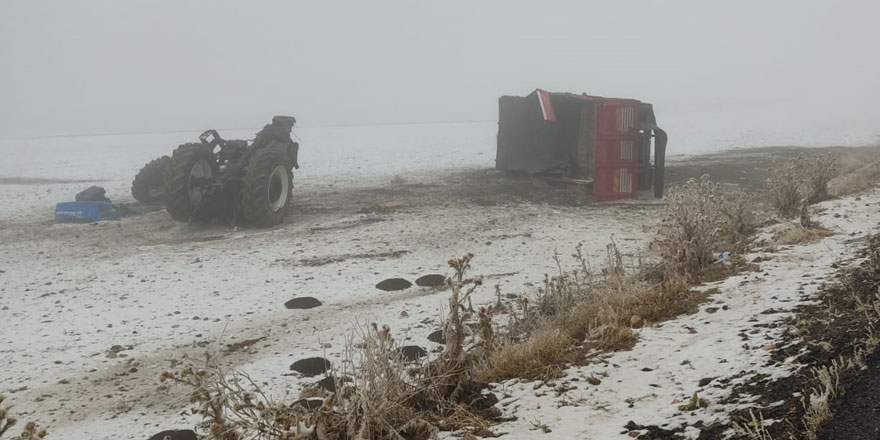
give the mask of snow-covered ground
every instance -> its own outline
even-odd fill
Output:
[[[603,204],[582,208],[506,198],[488,206],[458,199],[446,190],[459,171],[491,168],[494,158],[494,122],[361,127],[306,127],[296,131],[303,143],[294,199],[301,208],[279,229],[234,231],[221,227],[199,228],[173,223],[163,211],[94,225],[50,223],[53,206],[91,184],[103,185],[113,201],[128,201],[131,177],[144,163],[199,135],[190,133],[0,140],[0,267],[0,390],[24,417],[39,419],[55,438],[88,439],[144,438],[162,429],[192,427],[182,390],[162,388],[157,379],[161,371],[240,341],[261,339],[247,348],[224,354],[223,363],[248,371],[279,399],[297,394],[301,386],[316,381],[291,374],[289,363],[318,354],[336,362],[353,327],[375,321],[389,324],[398,336],[429,349],[437,347],[425,337],[437,327],[447,293],[416,287],[398,292],[380,292],[373,285],[386,278],[446,273],[446,259],[467,252],[475,252],[475,275],[484,275],[488,285],[478,293],[477,302],[493,301],[495,282],[510,293],[528,292],[556,267],[551,257],[557,251],[566,256],[582,241],[589,259],[599,262],[612,235],[625,254],[637,255],[655,226],[660,205],[648,202]],[[578,404],[555,409],[560,400],[551,392],[537,397],[533,384],[505,384],[505,411],[516,413],[520,421],[499,428],[518,438],[534,438],[529,421],[547,423],[561,439],[620,432],[628,417],[646,425],[672,416],[676,400],[694,392],[696,379],[730,373],[763,355],[762,351],[741,349],[737,331],[751,315],[770,308],[794,306],[801,270],[819,278],[826,262],[848,251],[842,233],[814,246],[783,251],[762,266],[767,274],[725,281],[714,298],[729,306],[729,310],[698,314],[642,331],[642,343],[633,351],[612,356],[606,364],[572,370],[570,378],[607,372],[599,388],[580,381],[564,398]],[[867,233],[869,224],[854,222],[879,210],[875,194],[858,203],[850,199],[832,202],[850,220],[823,218],[823,222],[848,233],[851,227]],[[324,305],[310,310],[287,310],[283,302],[299,296],[317,297]],[[407,202],[401,209],[384,212],[365,210],[372,202],[393,200]],[[227,138],[250,138],[255,130],[220,132]],[[655,394],[628,408],[623,399]],[[394,175],[404,177],[404,186],[390,184]],[[115,344],[125,349],[114,358],[109,353]],[[712,142],[705,135],[687,145]],[[690,359],[693,371],[678,364]],[[718,397],[708,388],[706,398]]]
[[[329,151],[324,162],[309,157],[304,146],[303,172],[296,177],[295,212],[283,226],[270,230],[229,230],[221,226],[199,227],[173,223],[163,211],[96,224],[55,224],[49,221],[53,203],[70,199],[75,192],[97,180],[114,200],[127,201],[130,176],[145,161],[190,136],[127,139],[153,149],[141,155],[112,151],[127,138],[72,139],[64,149],[45,139],[35,143],[31,154],[13,155],[3,164],[0,188],[6,205],[0,214],[0,322],[4,322],[1,351],[0,389],[23,417],[40,419],[56,438],[143,438],[161,429],[192,426],[192,416],[181,415],[187,404],[181,389],[164,389],[157,380],[161,371],[248,338],[261,341],[222,357],[224,364],[245,369],[279,398],[288,398],[315,380],[290,374],[290,363],[317,354],[336,362],[354,328],[374,321],[389,324],[397,335],[428,349],[437,347],[425,337],[437,328],[447,293],[418,287],[387,293],[373,287],[384,278],[403,277],[412,281],[421,275],[447,272],[446,260],[466,252],[476,253],[475,272],[508,292],[525,292],[555,270],[554,251],[569,255],[580,241],[591,260],[599,261],[612,234],[624,252],[636,252],[653,224],[660,205],[649,201],[605,204],[588,208],[556,206],[540,202],[522,202],[505,195],[487,207],[449,194],[448,189],[461,179],[460,170],[491,167],[492,154],[454,140],[460,134],[421,128],[407,140],[426,147],[414,152],[400,148],[390,161],[373,156],[373,151],[356,149],[332,162]],[[287,310],[283,303],[301,295],[318,298],[324,305],[311,310]],[[389,200],[404,201],[408,205],[388,212],[364,211],[371,203]],[[479,303],[493,301],[495,292],[488,286],[475,298]],[[350,132],[337,142],[339,151],[358,137]],[[391,185],[391,176],[400,174],[407,183]],[[389,148],[376,144],[374,152],[388,155]],[[125,350],[114,357],[109,353],[116,344]]]

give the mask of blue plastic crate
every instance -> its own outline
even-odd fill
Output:
[[[118,215],[115,207],[112,203],[106,202],[84,201],[78,202],[66,202],[57,204],[55,212],[55,220],[61,222],[74,222],[87,221],[110,220],[118,220]]]

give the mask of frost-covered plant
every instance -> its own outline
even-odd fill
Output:
[[[669,190],[664,218],[653,246],[659,251],[662,261],[669,266],[673,271],[695,279],[703,269],[713,262],[713,251],[722,231],[722,224],[719,220],[719,204],[718,186],[705,175],[699,181],[691,179],[684,184]]]
[[[837,174],[837,156],[832,154],[817,154],[808,156],[805,160],[805,165],[804,170],[807,181],[807,199],[809,203],[817,203],[829,199],[828,184]]]
[[[803,178],[802,155],[787,161],[783,164],[771,170],[770,176],[767,181],[767,188],[772,198],[773,204],[780,216],[784,218],[791,218],[796,215],[803,199]]]
[[[309,415],[303,406],[285,404],[271,401],[246,373],[237,370],[227,371],[219,367],[214,357],[206,355],[205,365],[201,367],[188,367],[176,372],[163,372],[160,377],[161,382],[171,381],[191,388],[189,399],[203,419],[198,427],[205,432],[204,438],[211,440],[238,440],[246,438],[266,440],[303,438],[314,431],[314,424],[309,422]]]
[[[756,219],[753,209],[754,203],[748,195],[739,190],[724,190],[705,175],[698,180],[690,179],[685,184],[670,189],[663,220],[651,248],[658,250],[661,259],[668,272],[685,276],[693,280],[698,279],[703,269],[713,264],[713,251],[734,251],[740,248],[754,231]]]
[[[767,186],[778,214],[784,218],[792,218],[798,215],[803,202],[811,203],[818,203],[828,198],[828,184],[837,172],[837,157],[832,154],[800,154],[772,170],[767,182]]]
[[[754,197],[738,190],[723,193],[719,200],[718,209],[719,213],[723,218],[720,226],[721,230],[720,238],[723,243],[718,249],[738,250],[747,242],[749,237],[755,232],[758,220],[755,211],[756,202]]]

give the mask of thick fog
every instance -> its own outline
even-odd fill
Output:
[[[654,103],[661,123],[667,121],[680,133],[712,125],[746,131],[760,127],[784,126],[787,134],[804,129],[837,131],[863,139],[880,134],[880,33],[877,29],[880,3],[874,0],[834,1],[800,0],[774,1],[474,1],[188,1],[0,0],[0,137],[11,138],[66,134],[88,134],[260,127],[274,114],[292,114],[305,126],[496,120],[498,95],[525,94],[536,88],[634,98]]]

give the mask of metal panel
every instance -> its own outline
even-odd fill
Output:
[[[665,152],[665,133],[657,128],[652,106],[635,100],[599,97],[582,94],[552,93],[538,89],[528,96],[522,97],[504,96],[499,101],[499,122],[496,164],[497,169],[538,173],[553,170],[562,172],[564,178],[592,180],[595,199],[605,200],[636,196],[640,184],[650,187],[652,179],[662,187],[663,156]],[[652,131],[657,137],[653,169],[650,162]]]
[[[551,169],[560,167],[566,162],[566,158],[560,156],[554,148],[550,148],[553,135],[552,123],[544,121],[537,94],[534,93],[526,97],[504,96],[499,99],[499,123],[497,141],[496,164],[497,169],[509,171],[521,171],[533,173],[541,172]]]

